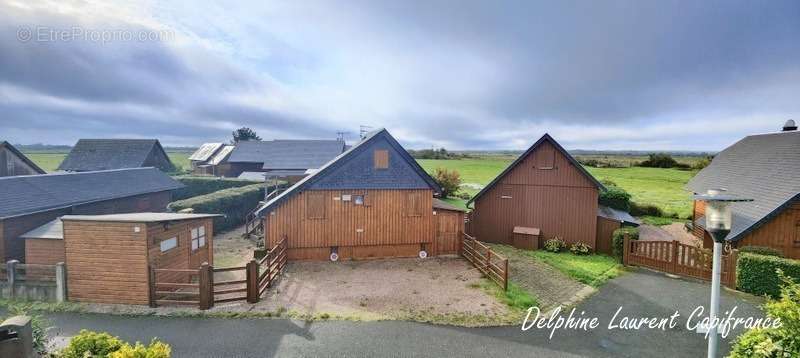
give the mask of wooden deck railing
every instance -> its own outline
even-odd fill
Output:
[[[465,233],[462,245],[461,255],[471,263],[488,278],[496,283],[505,290],[508,290],[508,259],[498,254],[476,239]]]
[[[712,272],[712,254],[710,250],[681,243],[677,241],[645,241],[631,240],[626,237],[624,241],[623,256],[623,263],[626,265],[639,266],[673,274],[697,278],[710,281]],[[734,289],[736,285],[736,267],[738,256],[738,250],[733,250],[728,254],[723,255],[721,275],[721,283]]]
[[[282,271],[287,261],[286,238],[284,237],[279,241],[277,245],[270,250],[258,263],[256,267],[261,273],[258,277],[256,285],[259,297],[270,287],[274,281]]]

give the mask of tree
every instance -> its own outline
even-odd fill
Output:
[[[439,185],[442,189],[442,197],[447,197],[455,194],[459,189],[461,182],[461,180],[459,172],[455,170],[449,170],[441,168],[436,168],[434,174],[434,179]]]
[[[261,137],[258,136],[256,132],[251,129],[247,127],[242,127],[232,132],[233,139],[231,143],[235,144],[241,141],[257,140],[261,140]]]

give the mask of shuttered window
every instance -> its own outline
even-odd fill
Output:
[[[324,219],[326,212],[325,194],[316,192],[306,192],[306,210],[308,219]]]
[[[553,148],[547,147],[542,147],[537,150],[536,157],[536,168],[541,169],[553,169],[554,167],[555,152]]]
[[[374,167],[377,169],[387,169],[389,166],[389,155],[388,150],[375,150],[374,153]]]
[[[405,212],[407,216],[422,216],[424,211],[422,194],[418,193],[410,193],[406,195],[405,206]]]

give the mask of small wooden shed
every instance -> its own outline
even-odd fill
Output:
[[[126,304],[148,304],[150,300],[150,281],[149,268],[190,269],[198,268],[204,261],[213,264],[213,218],[221,215],[213,214],[152,213],[134,213],[130,214],[95,215],[68,215],[61,218],[63,225],[63,238],[67,270],[68,299],[75,301]]]

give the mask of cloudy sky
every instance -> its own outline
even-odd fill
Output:
[[[551,2],[435,1],[254,1],[250,3],[181,1],[129,3],[0,1],[0,138],[16,143],[70,144],[82,137],[156,137],[168,145],[196,145],[202,142],[228,140],[230,131],[242,125],[254,128],[264,138],[334,138],[338,130],[355,139],[360,125],[387,128],[408,148],[443,146],[452,149],[522,149],[547,131],[569,149],[719,150],[746,134],[776,131],[787,118],[800,119],[800,1],[555,1]]]

